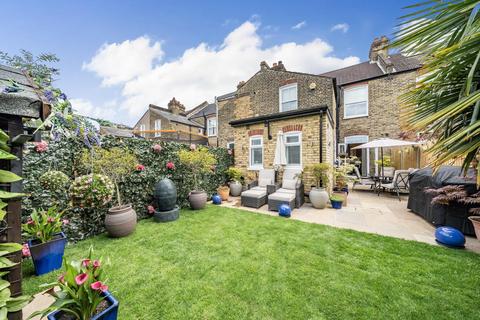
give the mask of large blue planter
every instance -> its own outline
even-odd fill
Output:
[[[337,209],[341,209],[342,207],[342,203],[344,202],[340,201],[331,200],[331,202],[332,208]]]
[[[45,274],[57,269],[60,269],[62,265],[63,257],[67,239],[64,233],[60,232],[54,236],[54,239],[46,243],[41,243],[38,239],[28,240],[28,244],[31,255],[35,269],[36,275],[40,275]]]
[[[118,314],[119,302],[113,297],[109,291],[104,292],[106,293],[102,293],[102,296],[104,296],[109,305],[109,307],[98,314],[91,318],[91,320],[117,320]],[[61,311],[55,311],[47,316],[47,320],[58,320],[61,315]]]
[[[437,242],[446,246],[451,247],[460,248],[464,248],[465,244],[465,238],[462,232],[452,227],[448,227],[444,226],[442,227],[438,227],[435,232],[435,238]]]

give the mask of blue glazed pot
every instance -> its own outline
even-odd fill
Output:
[[[28,244],[31,255],[35,269],[36,275],[40,275],[45,274],[57,269],[61,268],[62,264],[65,247],[67,242],[67,238],[63,232],[61,232],[54,235],[54,239],[45,243],[41,243],[38,239],[28,240]]]
[[[342,207],[342,203],[344,202],[331,200],[331,202],[332,208],[337,209],[341,209]]]
[[[460,248],[464,248],[465,242],[465,238],[462,232],[452,227],[448,227],[444,226],[445,227],[438,227],[435,232],[435,238],[437,242],[446,246],[451,247]]]
[[[91,318],[91,320],[117,320],[118,314],[119,302],[113,297],[109,291],[107,291],[101,294],[104,296],[109,305],[109,307],[98,314]],[[61,311],[55,311],[47,316],[47,320],[58,320],[61,315]]]
[[[290,217],[291,215],[291,210],[290,206],[286,204],[281,204],[283,205],[280,205],[278,210],[279,216],[286,217]]]
[[[212,198],[212,203],[216,205],[220,205],[222,201],[220,196],[218,195],[213,195]]]

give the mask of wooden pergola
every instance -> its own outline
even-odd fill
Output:
[[[11,148],[10,152],[18,158],[17,160],[0,161],[0,169],[8,170],[22,177],[23,144],[27,141],[32,139],[32,135],[24,126],[24,122],[29,119],[45,119],[50,112],[50,105],[43,100],[40,92],[31,79],[24,73],[20,70],[5,66],[0,65],[0,128],[8,134],[10,138],[9,142]],[[1,222],[0,237],[0,242],[13,242],[22,243],[21,232],[21,199],[14,199],[8,202],[6,221]],[[22,294],[22,279],[21,262],[22,256],[21,252],[15,252],[8,257],[13,261],[19,263],[9,271],[7,279],[11,284],[10,288],[12,296],[17,296]],[[13,192],[22,192],[22,181],[9,184],[0,184],[1,189]],[[21,311],[16,313],[12,313],[8,315],[8,319],[22,319]]]

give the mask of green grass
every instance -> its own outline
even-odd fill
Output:
[[[178,221],[166,224],[157,224],[150,220],[140,222],[134,235],[119,240],[99,236],[68,247],[66,254],[69,258],[82,258],[87,252],[92,244],[98,255],[111,258],[111,265],[108,271],[110,289],[120,301],[120,319],[362,319],[472,319],[480,317],[480,256],[473,253],[433,246],[426,244],[289,220],[239,210],[211,206],[197,212],[183,210]],[[40,277],[33,276],[31,262],[24,264],[24,292],[31,294],[39,291],[38,285],[55,279],[58,272]]]

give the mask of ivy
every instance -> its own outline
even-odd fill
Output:
[[[65,231],[70,240],[77,241],[99,233],[104,232],[104,217],[110,206],[114,206],[113,202],[104,206],[92,208],[79,208],[73,206],[67,190],[49,190],[42,187],[39,178],[46,172],[52,170],[60,171],[67,175],[72,182],[74,178],[85,173],[80,164],[81,156],[86,147],[82,141],[70,136],[59,141],[50,143],[47,151],[41,153],[35,152],[33,144],[28,144],[25,151],[23,172],[24,182],[24,192],[29,195],[23,199],[23,216],[25,220],[32,212],[34,208],[41,208],[45,209],[56,204],[59,210],[65,210],[64,217],[71,221]],[[194,187],[194,180],[191,170],[187,169],[178,159],[178,151],[183,150],[190,150],[190,146],[173,142],[161,142],[161,151],[156,153],[153,147],[157,142],[134,138],[102,137],[102,149],[119,148],[133,153],[141,164],[145,166],[145,170],[132,172],[119,184],[120,192],[125,203],[131,203],[136,212],[139,219],[148,217],[147,206],[153,203],[153,195],[154,185],[163,178],[168,176],[176,183],[178,198],[178,205],[182,207],[188,206],[188,194]],[[207,173],[199,183],[199,187],[211,195],[216,191],[217,187],[225,183],[227,179],[225,172],[232,164],[232,158],[225,148],[218,148],[208,147],[209,152],[213,154],[217,163],[215,170]],[[167,162],[172,162],[176,165],[174,170],[167,169]]]

